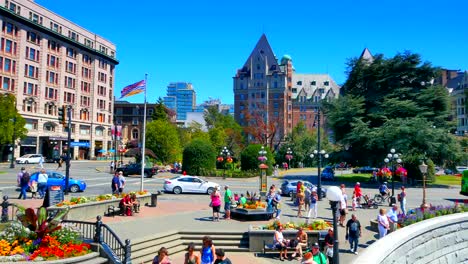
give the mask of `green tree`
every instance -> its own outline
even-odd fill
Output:
[[[0,129],[3,133],[0,133],[0,145],[4,146],[4,145],[13,143],[13,136],[15,138],[14,140],[21,139],[25,138],[27,134],[27,129],[25,128],[26,122],[24,118],[19,114],[16,108],[16,99],[14,95],[10,94],[4,94],[0,96],[0,113],[2,113],[0,116]]]
[[[157,101],[155,106],[155,110],[152,116],[152,119],[155,120],[160,120],[167,121],[169,120],[167,112],[167,109],[161,97],[159,97]]]
[[[181,156],[181,149],[178,135],[176,127],[171,123],[167,121],[161,120],[155,120],[147,124],[146,133],[146,147],[151,150],[155,153],[159,160],[165,164],[180,160]]]
[[[255,170],[259,170],[260,161],[259,160],[259,152],[261,149],[262,145],[258,144],[250,144],[242,151],[240,156],[241,158],[241,169],[244,171]],[[267,147],[265,149],[267,153],[266,155],[267,159],[265,164],[267,164],[269,168],[267,170],[267,175],[271,175],[273,171],[273,166],[275,163],[274,157],[270,149]]]
[[[206,173],[215,169],[216,157],[217,152],[216,151],[211,144],[209,140],[197,138],[192,141],[189,145],[187,145],[183,152],[183,156],[182,169],[191,175],[205,175]]]
[[[429,62],[422,62],[419,55],[409,52],[405,52],[388,59],[381,55],[376,55],[371,63],[357,59],[350,60],[348,64],[348,78],[343,88],[343,96],[335,100],[325,104],[328,125],[333,131],[336,142],[342,147],[341,151],[350,154],[347,161],[355,165],[382,165],[383,160],[390,149],[394,148],[400,153],[407,169],[414,173],[408,177],[419,178],[420,174],[417,169],[425,152],[427,158],[439,164],[446,164],[457,162],[462,157],[458,143],[447,131],[453,127],[453,123],[450,119],[450,101],[448,93],[444,87],[432,85],[432,81],[439,73],[439,69],[431,66]]]

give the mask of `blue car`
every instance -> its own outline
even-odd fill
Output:
[[[329,166],[328,166],[321,172],[321,176],[322,180],[328,180],[333,181],[334,179],[334,173],[333,169]]]
[[[47,188],[54,185],[61,185],[65,190],[65,175],[55,171],[45,171],[48,175]],[[69,191],[73,193],[79,192],[80,191],[84,191],[86,188],[86,184],[85,182],[80,180],[76,180],[72,178],[69,178]],[[31,179],[30,181],[34,180],[37,182],[39,172],[36,172],[31,175]]]

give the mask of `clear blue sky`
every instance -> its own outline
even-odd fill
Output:
[[[297,73],[329,73],[340,85],[346,80],[345,63],[348,58],[359,56],[366,46],[373,54],[382,53],[388,58],[399,52],[408,50],[421,54],[424,60],[431,61],[433,65],[453,69],[468,70],[468,38],[467,27],[468,1],[403,0],[381,1],[370,0],[338,1],[275,1],[246,0],[230,1],[185,1],[173,0],[169,1],[147,0],[134,1],[112,0],[35,0],[38,4],[111,41],[117,46],[117,57],[120,62],[116,69],[116,95],[125,86],[140,80],[148,73],[148,102],[154,102],[165,95],[168,83],[176,81],[192,82],[197,93],[197,103],[201,103],[209,97],[219,98],[225,103],[233,103],[232,79],[238,68],[242,67],[261,35],[265,33],[278,59],[285,54],[291,55]],[[128,99],[133,102],[143,102],[143,95],[136,95]]]

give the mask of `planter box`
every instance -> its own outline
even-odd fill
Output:
[[[109,206],[112,205],[118,208],[119,207],[119,203],[121,199],[112,199],[108,200],[92,202],[70,206],[70,209],[68,213],[64,218],[66,220],[84,220],[95,219],[98,215],[102,215],[106,213]],[[136,197],[140,201],[140,205],[143,206],[147,203],[150,204],[151,202],[151,194],[150,193]],[[65,210],[66,206],[59,207],[55,206],[51,206],[46,209],[48,211]]]
[[[274,240],[274,234],[275,230],[258,230],[251,226],[249,228],[249,252],[259,252],[263,251],[264,247],[264,242],[268,245],[273,244]],[[316,242],[321,243],[326,235],[328,231],[326,230],[319,231],[305,231],[308,235],[308,243],[311,244]],[[298,230],[283,230],[282,232],[285,239],[295,239]]]

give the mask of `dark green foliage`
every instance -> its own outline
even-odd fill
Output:
[[[217,152],[212,146],[210,141],[202,139],[195,139],[188,145],[187,145],[183,152],[183,165],[182,170],[187,172],[187,174],[192,175],[201,175],[206,173],[206,171],[211,171],[215,169],[216,156]]]
[[[261,170],[259,169],[260,161],[258,160],[259,154],[260,149],[261,151],[261,145],[257,144],[249,144],[241,153],[241,167],[242,171],[255,171],[259,172]],[[273,155],[269,149],[265,147],[265,149],[267,153],[266,155],[267,159],[266,163],[269,167],[267,170],[267,175],[271,175],[273,171],[273,166],[275,163]]]
[[[159,97],[157,101],[155,106],[155,110],[152,116],[153,121],[154,120],[158,120],[167,121],[169,120],[167,112],[168,111],[161,97]]]
[[[14,95],[10,94],[4,94],[0,96],[0,131],[3,131],[0,134],[0,145],[11,144],[13,140],[13,133],[16,140],[19,139],[25,138],[27,134],[27,130],[25,127],[26,121],[17,111],[15,104],[16,99]]]

